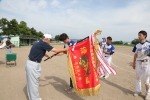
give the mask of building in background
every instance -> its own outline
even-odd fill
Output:
[[[8,37],[11,37],[11,43],[15,44],[16,47],[23,46],[29,46],[34,44],[35,42],[39,41],[40,38],[36,36],[26,35],[18,35],[16,36],[10,36]],[[8,36],[4,36],[0,36],[0,39],[3,38],[3,41],[6,42],[7,40],[7,38]]]

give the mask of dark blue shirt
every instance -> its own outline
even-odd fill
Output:
[[[35,43],[34,44],[31,49],[30,52],[29,57],[28,55],[29,59],[40,62],[44,56],[47,50],[49,52],[50,51],[54,48],[48,44],[49,43],[43,42],[41,39],[39,42]]]
[[[11,44],[12,44],[9,39],[8,41],[7,39],[6,44],[7,46]],[[11,46],[8,47],[11,48]]]

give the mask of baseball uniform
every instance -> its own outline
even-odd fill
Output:
[[[150,69],[149,71],[150,64],[149,59],[150,57],[147,56],[145,52],[146,50],[150,48],[150,42],[147,41],[143,43],[137,43],[139,44],[135,45],[132,51],[136,54],[137,54],[136,63],[136,69],[135,67],[136,71],[136,90],[137,92],[141,92],[141,78],[143,74],[144,77],[144,81],[145,85],[149,85],[150,84],[149,81],[149,75]],[[150,95],[150,89],[148,89],[147,92],[148,95]]]

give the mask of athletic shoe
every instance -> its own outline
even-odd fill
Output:
[[[66,91],[68,91],[73,88],[71,87],[69,87],[64,90]]]
[[[141,92],[135,92],[133,95],[136,97],[137,96],[141,95]]]
[[[105,75],[104,74],[99,77],[101,78],[105,76]]]
[[[109,76],[109,74],[105,74],[104,79],[107,79]]]
[[[74,89],[73,88],[69,90],[71,91],[68,92],[68,94],[74,93]]]

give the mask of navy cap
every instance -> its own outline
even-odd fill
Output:
[[[105,37],[101,39],[107,39]]]
[[[11,39],[11,37],[6,37],[9,39]]]

